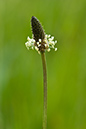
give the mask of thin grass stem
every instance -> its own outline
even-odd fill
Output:
[[[44,98],[43,111],[43,129],[47,129],[47,72],[46,63],[45,52],[42,52],[41,55],[43,68],[43,79],[44,93]]]

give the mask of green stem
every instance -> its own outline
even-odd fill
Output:
[[[41,53],[42,60],[43,70],[43,74],[44,88],[44,99],[43,112],[43,129],[47,129],[47,73],[46,62],[45,53],[43,53],[45,52]]]

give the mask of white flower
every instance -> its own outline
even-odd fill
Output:
[[[45,51],[46,49],[49,53],[51,49],[55,49],[53,50],[57,51],[57,47],[56,49],[55,46],[57,42],[57,40],[54,40],[54,36],[48,35],[46,33],[44,41],[45,42],[44,47],[45,45]],[[32,38],[31,39],[28,35],[27,39],[27,43],[26,41],[25,45],[28,50],[32,49],[33,51],[35,49],[40,55],[39,47],[41,47],[41,43],[42,41],[40,38],[39,41],[37,43],[37,47],[35,44],[36,41],[34,39],[32,34]]]

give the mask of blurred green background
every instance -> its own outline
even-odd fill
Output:
[[[28,51],[25,46],[26,39],[29,34],[30,38],[32,35],[30,23],[31,16],[36,16],[41,22],[47,34],[54,35],[58,42],[57,46],[59,50],[56,52],[52,50],[50,53],[46,52],[47,63],[48,75],[48,129],[86,129],[86,0],[71,0],[73,1],[65,0],[0,0],[0,129],[42,129],[42,122],[43,100],[43,90],[42,67],[41,56],[35,51]]]

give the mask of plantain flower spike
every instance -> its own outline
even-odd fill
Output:
[[[27,42],[25,44],[28,50],[30,49],[34,50],[35,49],[40,55],[40,52],[45,52],[46,51],[50,52],[52,48],[53,49],[56,51],[57,51],[57,48],[55,48],[55,44],[57,43],[57,40],[54,40],[54,36],[49,35],[45,34],[45,33],[41,24],[37,18],[33,16],[32,16],[31,20],[32,34],[33,32],[32,37],[31,39],[28,35],[27,40]]]

